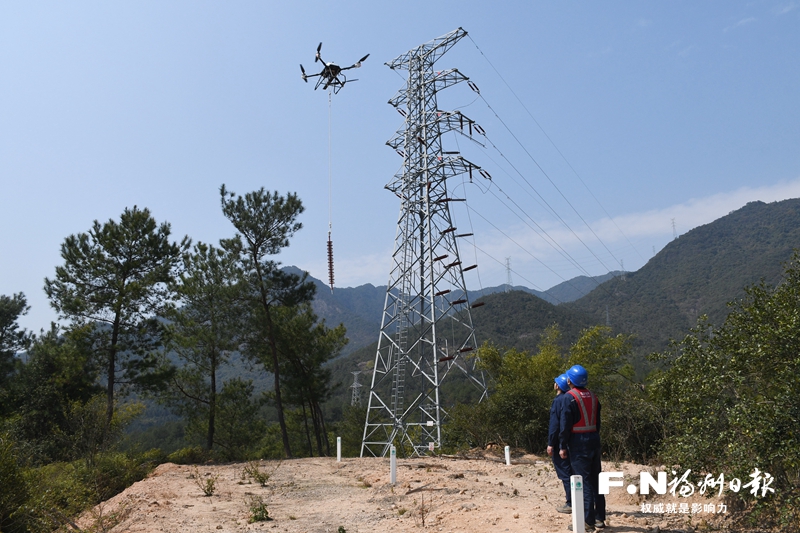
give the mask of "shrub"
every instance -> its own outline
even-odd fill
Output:
[[[715,328],[703,316],[693,331],[661,357],[669,366],[655,381],[656,397],[670,414],[668,421],[669,435],[664,439],[662,449],[665,460],[697,473],[720,473],[747,481],[756,468],[773,476],[774,495],[757,499],[745,490],[733,496],[741,500],[760,527],[780,527],[784,531],[800,531],[800,495],[797,488],[800,476],[800,404],[797,400],[800,382],[800,256],[797,252],[785,270],[783,282],[774,288],[762,283],[746,290],[746,298],[731,305],[732,310],[721,327]]]
[[[248,477],[253,481],[257,483],[262,487],[266,487],[268,481],[274,472],[281,465],[278,463],[273,470],[269,471],[264,470],[258,461],[250,461],[245,465],[243,472],[243,478]]]
[[[269,513],[266,504],[261,496],[249,496],[246,502],[250,511],[250,517],[248,521],[250,523],[273,520],[269,517]]]
[[[19,524],[17,513],[20,507],[28,499],[28,489],[23,470],[18,463],[14,443],[8,434],[0,434],[0,486],[3,490],[0,490],[0,531],[10,531],[16,528]]]
[[[186,447],[178,450],[170,454],[166,458],[168,462],[172,462],[178,464],[200,464],[206,462],[211,458],[209,452],[198,446],[194,446],[192,447]]]
[[[217,488],[217,483],[219,476],[208,473],[201,475],[197,467],[194,467],[193,471],[190,477],[194,479],[197,486],[198,486],[207,498],[213,495]]]

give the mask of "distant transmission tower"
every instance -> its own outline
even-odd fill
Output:
[[[483,376],[465,356],[477,348],[470,309],[483,304],[469,305],[463,273],[478,266],[462,266],[457,240],[470,234],[459,235],[452,223],[449,204],[463,199],[449,197],[446,183],[448,178],[476,170],[486,177],[485,173],[455,152],[442,150],[442,135],[455,131],[471,139],[473,129],[480,132],[480,127],[459,112],[442,111],[437,104],[437,92],[466,80],[475,91],[475,85],[455,69],[434,72],[434,63],[467,33],[459,29],[409,51],[387,64],[390,68],[409,71],[407,84],[390,102],[405,118],[404,127],[386,143],[403,157],[403,167],[386,187],[398,197],[401,203],[393,255],[370,391],[360,456],[386,456],[392,444],[398,447],[398,454],[424,455],[442,445],[441,425],[446,414],[440,394],[440,385],[451,373],[476,386],[480,400],[487,394]]]
[[[352,371],[354,378],[353,384],[349,387],[352,389],[351,406],[361,406],[361,392],[362,384],[358,381],[358,377],[361,371]]]
[[[505,292],[508,293],[511,291],[512,285],[512,279],[510,261],[510,257],[506,257],[506,262],[507,282],[506,285]]]

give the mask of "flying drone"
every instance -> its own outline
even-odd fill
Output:
[[[317,74],[307,75],[305,70],[302,64],[300,65],[303,81],[307,82],[309,78],[318,77],[315,86],[315,90],[321,86],[324,89],[332,88],[335,95],[349,81],[357,81],[356,79],[348,80],[343,71],[361,67],[362,62],[366,60],[370,54],[366,55],[353,65],[343,68],[333,63],[327,63],[322,59],[320,54],[322,43],[320,43],[317,48],[315,58],[315,62],[322,61],[324,66],[321,72]]]

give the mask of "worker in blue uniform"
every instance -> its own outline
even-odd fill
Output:
[[[601,470],[600,443],[601,406],[595,394],[587,389],[588,373],[582,365],[574,365],[566,373],[570,390],[565,394],[566,402],[561,416],[559,442],[559,454],[564,459],[569,459],[573,475],[581,475],[583,480],[584,512],[586,530],[591,531],[598,527],[605,527],[605,497],[598,492],[599,474]]]
[[[570,477],[572,473],[569,460],[561,458],[558,452],[559,448],[559,441],[561,413],[568,398],[564,395],[569,391],[566,374],[562,374],[554,379],[554,388],[556,395],[551,404],[548,438],[547,452],[552,459],[558,478],[562,481],[566,496],[566,503],[556,508],[559,513],[572,513],[571,502]]]

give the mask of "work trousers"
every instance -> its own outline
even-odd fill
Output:
[[[570,477],[572,474],[569,457],[566,459],[562,459],[559,454],[556,448],[552,457],[554,466],[559,480],[561,480],[563,484],[566,496],[566,505],[571,506],[571,498]]]
[[[586,524],[594,525],[597,520],[605,520],[605,496],[598,493],[599,485],[599,474],[601,470],[600,443],[598,432],[572,433],[568,447],[568,457],[573,475],[581,475],[583,480],[584,516]]]

